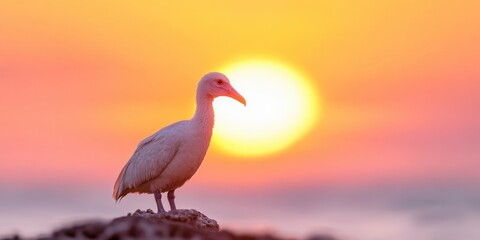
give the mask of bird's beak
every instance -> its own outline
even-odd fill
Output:
[[[236,100],[241,103],[245,106],[246,106],[246,102],[245,98],[241,95],[232,87],[227,91],[229,92],[228,96]]]

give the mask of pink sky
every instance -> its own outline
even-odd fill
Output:
[[[111,188],[119,171],[128,159],[139,141],[168,124],[191,116],[196,83],[202,75],[236,59],[251,56],[279,60],[308,74],[323,103],[322,116],[312,131],[289,149],[274,155],[247,161],[211,149],[199,171],[188,184],[191,189],[216,189],[218,194],[233,189],[244,192],[283,189],[284,193],[299,188],[347,187],[362,188],[391,184],[422,185],[478,185],[480,177],[480,22],[478,1],[375,1],[367,4],[354,1],[321,2],[317,1],[261,3],[254,1],[239,4],[220,1],[208,3],[109,3],[102,1],[94,3],[54,1],[46,3],[8,1],[0,3],[0,150],[1,154],[0,187],[37,189],[76,186],[103,189]]]

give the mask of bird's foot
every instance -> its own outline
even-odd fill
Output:
[[[166,213],[166,212],[161,201],[161,193],[159,192],[155,192],[154,194],[158,210],[158,214],[161,214]]]

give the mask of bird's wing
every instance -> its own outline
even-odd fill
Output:
[[[159,176],[174,157],[178,150],[180,145],[180,139],[173,129],[176,124],[174,124],[157,132],[153,135],[143,140],[138,146],[136,150],[128,162],[122,170],[115,184],[113,197],[117,200],[121,198],[127,194],[129,189],[135,188],[149,180]]]

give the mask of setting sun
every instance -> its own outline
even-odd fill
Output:
[[[214,103],[216,111],[215,133],[213,143],[221,151],[239,156],[248,157],[272,154],[286,148],[307,133],[313,126],[318,117],[319,109],[319,100],[306,78],[289,66],[277,62],[262,60],[253,60],[235,63],[224,68],[222,70],[229,78],[238,91],[246,98],[247,102],[246,108],[231,100],[226,98],[217,99]]]

